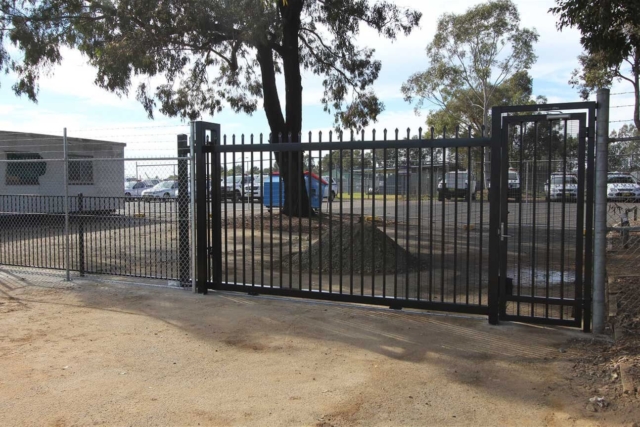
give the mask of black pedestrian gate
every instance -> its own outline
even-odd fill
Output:
[[[488,315],[490,323],[509,320],[589,327],[592,234],[594,103],[581,103],[494,108],[492,114],[492,139],[456,129],[437,138],[433,133],[400,136],[398,132],[369,140],[330,133],[326,142],[320,132],[316,141],[302,142],[302,135],[272,138],[222,138],[219,125],[195,121],[193,134],[196,156],[197,246],[197,288],[202,294],[211,289],[382,305],[394,308],[418,308]],[[314,216],[284,215],[287,179],[298,179],[296,203],[307,203]]]
[[[500,319],[581,327],[586,331],[590,331],[593,226],[595,121],[595,102],[507,107],[493,109],[493,128],[498,129],[502,147],[500,171],[500,268]],[[515,175],[513,171],[518,171],[520,192],[514,191]]]

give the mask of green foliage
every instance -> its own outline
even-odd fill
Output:
[[[640,159],[640,139],[633,141],[626,141],[614,142],[609,145],[609,170],[621,170],[624,166],[630,171],[636,171],[640,169],[638,162]],[[640,138],[640,132],[633,124],[626,124],[616,131],[612,131],[610,135],[613,138],[629,138],[636,137]]]
[[[371,88],[382,66],[373,56],[373,49],[357,46],[354,41],[364,25],[370,27],[386,38],[394,39],[401,34],[408,34],[419,24],[421,13],[398,7],[389,1],[347,0],[288,0],[284,1],[238,0],[53,0],[27,1],[0,0],[0,70],[16,74],[15,93],[37,101],[39,77],[61,61],[61,50],[64,46],[79,49],[97,69],[96,85],[123,96],[133,90],[151,118],[156,110],[165,115],[193,120],[205,115],[212,115],[227,107],[236,112],[252,114],[263,104],[272,132],[298,135],[302,121],[302,98],[301,71],[305,70],[323,77],[324,93],[322,100],[325,110],[333,114],[337,125],[359,128],[375,120],[384,107]],[[276,75],[282,73],[284,78],[284,110],[276,84]],[[14,55],[6,49],[7,43],[13,44],[19,52]],[[164,81],[154,87],[149,81]]]
[[[597,54],[602,65],[606,68],[613,68],[617,66],[627,58],[635,55],[640,44],[640,4],[637,0],[611,0],[603,1],[581,0],[556,0],[557,6],[549,10],[558,18],[557,26],[559,30],[570,27],[576,27],[581,33],[581,43],[588,55]]]
[[[559,30],[569,27],[576,27],[581,33],[581,43],[585,51],[579,58],[581,68],[574,71],[569,83],[578,90],[581,96],[586,99],[598,89],[610,87],[613,81],[626,82],[632,86],[635,97],[635,106],[633,116],[636,129],[640,127],[640,3],[636,0],[610,0],[597,2],[585,0],[556,0],[557,6],[549,10],[558,17],[557,26]]]
[[[427,103],[433,104],[439,109],[429,114],[428,123],[438,128],[439,134],[445,126],[451,130],[457,125],[472,127],[475,133],[482,133],[482,126],[488,126],[490,107],[504,103],[529,101],[531,94],[531,79],[527,72],[536,60],[532,45],[538,40],[538,33],[533,29],[521,28],[519,14],[515,5],[509,0],[495,0],[472,7],[461,15],[445,14],[439,18],[436,35],[427,48],[429,67],[426,71],[415,74],[401,87],[406,101],[415,103],[417,112]]]

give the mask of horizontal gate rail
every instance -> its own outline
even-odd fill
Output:
[[[302,152],[311,150],[316,151],[320,151],[357,149],[374,150],[383,149],[440,148],[444,147],[451,148],[488,147],[491,143],[491,138],[485,138],[429,139],[422,138],[423,139],[403,140],[369,141],[320,142],[303,142],[299,143],[283,142],[274,142],[270,143],[249,145],[250,144],[208,145],[203,148],[205,152],[233,153],[266,152]]]

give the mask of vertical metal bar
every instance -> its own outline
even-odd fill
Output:
[[[247,266],[246,253],[246,212],[245,201],[248,197],[245,190],[247,176],[247,172],[245,168],[245,153],[244,149],[245,145],[245,138],[244,134],[241,134],[241,146],[240,150],[241,156],[241,176],[240,183],[241,205],[242,211],[241,216],[242,238],[242,257],[241,261],[242,275],[242,284],[247,285],[246,270]]]
[[[64,204],[64,214],[65,218],[64,233],[65,245],[64,243],[65,253],[65,259],[66,281],[70,281],[70,246],[69,223],[69,182],[68,178],[69,166],[68,143],[67,136],[67,130],[66,126],[63,130],[63,140],[64,162],[64,185],[65,189]]]
[[[518,205],[518,246],[517,253],[518,251],[517,260],[517,295],[521,296],[522,274],[522,233],[523,229],[522,222],[523,213],[522,208],[522,180],[520,180],[520,197]],[[520,130],[519,147],[519,171],[520,175],[522,172],[524,149],[524,129],[525,125],[524,122],[520,122],[519,132]],[[520,317],[521,303],[517,301],[516,308],[516,314]]]
[[[404,295],[405,299],[409,299],[410,265],[410,173],[410,155],[411,151],[408,147],[406,150],[406,174],[405,187],[406,211],[405,242],[406,246],[405,269],[405,290]],[[410,140],[410,129],[407,129],[407,140]]]
[[[382,274],[383,278],[383,298],[386,298],[386,292],[387,272],[386,268],[387,240],[387,180],[388,170],[387,172],[388,165],[387,150],[386,147],[383,151],[383,189],[382,193],[383,201],[383,232],[385,237],[383,240]],[[387,142],[387,129],[383,129],[383,140]],[[375,191],[375,184],[374,189]]]
[[[465,300],[465,304],[469,305],[470,293],[470,237],[471,219],[472,201],[474,197],[476,188],[475,187],[475,178],[472,174],[472,152],[471,147],[468,147],[467,152],[467,178],[468,184],[467,209],[466,228],[467,226],[466,245],[466,277]],[[471,138],[472,134],[471,127],[468,128],[468,137]],[[474,188],[471,187],[473,181]]]
[[[289,215],[288,221],[289,229],[289,288],[293,288],[293,234],[292,219],[292,215]],[[289,167],[289,175],[287,176],[292,176],[291,168],[291,164],[293,160],[292,152],[288,152],[289,158],[288,163]],[[301,279],[299,282],[299,288],[301,285]],[[285,152],[280,155],[284,156]],[[299,140],[301,143],[301,136]],[[302,275],[301,271],[299,274]],[[298,252],[301,254],[301,251]]]
[[[309,159],[307,180],[305,185],[309,206],[308,204],[309,214],[308,220],[309,238],[309,246],[308,250],[309,256],[308,258],[309,262],[309,291],[312,291],[313,277],[312,273],[313,271],[312,263],[313,257],[311,253],[312,237],[313,239],[312,230],[312,215],[313,209],[312,205],[313,183],[313,163],[312,152],[313,151],[309,150]],[[312,142],[312,135],[309,131],[309,137],[308,141],[310,145]],[[320,201],[322,196],[320,193]]]
[[[533,180],[532,187],[533,194],[532,203],[532,227],[531,250],[531,289],[530,296],[535,297],[536,279],[536,274],[535,276],[537,262],[536,251],[536,243],[537,239],[536,230],[537,220],[536,216],[537,198],[536,192],[537,178],[537,164],[539,136],[539,126],[537,122],[534,122],[535,129],[534,130],[533,164],[532,169]],[[535,307],[534,303],[530,303],[530,316],[535,318]]]
[[[329,293],[333,293],[333,223],[333,199],[334,201],[333,192],[333,180],[335,179],[333,175],[333,151],[329,149],[329,158],[328,162],[329,178],[328,200],[329,222],[328,226],[329,228],[329,269],[328,279]],[[329,130],[329,142],[333,142],[332,140],[333,132]]]
[[[252,150],[250,153],[250,184],[249,182],[250,194],[251,200],[249,201],[251,205],[251,277],[251,284],[252,288],[256,284],[255,277],[255,262],[256,256],[255,252],[256,248],[255,239],[255,207],[254,207],[256,200],[254,187],[256,187],[257,177],[255,176],[253,171],[254,167],[254,153]],[[254,136],[252,133],[250,136],[250,144],[253,145],[254,143]]]
[[[492,114],[491,162],[491,175],[489,196],[490,208],[489,249],[489,290],[488,294],[489,316],[489,323],[494,325],[498,324],[500,307],[500,281],[499,277],[500,263],[500,253],[501,249],[500,240],[500,190],[501,160],[503,141],[501,140],[502,134],[501,130],[502,110],[500,107],[492,107]]]
[[[322,251],[322,236],[323,232],[322,227],[322,206],[324,197],[324,193],[322,173],[322,151],[319,151],[318,164],[318,174],[319,178],[318,182],[319,192],[319,209],[318,213],[319,217],[319,242],[318,246],[319,252],[318,264],[319,280],[319,292],[322,293],[322,258],[323,260]],[[319,138],[318,142],[321,143],[322,141],[322,133],[320,130],[319,134]],[[327,198],[329,198],[329,188],[327,191]],[[311,254],[311,250],[309,253]]]
[[[434,194],[437,194],[437,183],[434,187],[435,182],[434,168],[435,164],[434,157],[434,149],[433,145],[434,139],[434,128],[431,126],[430,135],[430,159],[429,204],[429,281],[428,285],[429,289],[428,300],[433,302],[433,283],[435,276],[433,242],[434,214]]]
[[[264,151],[260,151],[260,213],[260,283],[261,286],[265,286],[264,257],[264,217],[265,195],[265,190],[266,182],[264,178]],[[259,143],[262,149],[263,145],[263,136],[262,132],[259,136]],[[271,169],[271,163],[270,166]]]
[[[228,176],[228,168],[227,152],[223,153],[224,174],[222,184],[214,184],[220,186],[221,196],[221,204],[223,205],[224,217],[224,242],[225,264],[225,283],[229,283],[229,252],[228,248],[229,240],[229,229],[228,231],[229,224],[228,199],[227,201],[228,193],[228,184],[227,180]],[[226,146],[227,144],[227,138],[225,134],[221,142]],[[213,178],[212,180],[212,186],[214,185]]]
[[[273,192],[274,188],[273,183],[274,176],[273,169],[274,164],[273,155],[273,151],[269,151],[269,156],[271,172],[270,181],[269,201],[270,211],[270,226],[269,230],[270,236],[270,258],[269,262],[270,268],[270,287],[273,288],[274,278],[274,269],[275,271],[274,258],[273,221],[273,216],[275,208],[274,201],[274,196]],[[278,175],[278,184],[279,189],[283,185],[282,176]],[[273,136],[272,133],[269,137],[269,144],[273,144]],[[278,199],[278,205],[282,204],[282,199]],[[278,166],[280,166],[280,162],[278,162]],[[279,195],[281,194],[278,188]]]
[[[190,213],[191,235],[190,253],[191,259],[191,280],[192,292],[197,292],[197,284],[196,280],[197,276],[197,257],[196,232],[196,204],[195,199],[196,195],[195,174],[195,125],[192,121],[190,124],[189,151],[190,183],[191,187],[190,196]]]
[[[371,248],[371,257],[372,255],[371,263],[372,267],[371,278],[371,296],[374,297],[375,295],[376,259],[375,254],[376,250],[375,237],[376,233],[375,232],[377,228],[376,221],[376,213],[375,209],[376,195],[375,187],[376,175],[376,151],[374,148],[372,151],[372,170],[371,177],[372,199],[371,218],[372,216],[372,238],[374,243]],[[376,139],[376,133],[375,128],[372,132],[372,140],[375,141]],[[381,273],[384,274],[384,271]],[[364,252],[364,246],[363,249]]]
[[[199,201],[197,205],[197,237],[197,289],[198,293],[207,294],[208,264],[207,231],[208,217],[207,219],[206,199],[206,160],[204,148],[205,138],[205,130],[202,122],[195,122],[195,135],[194,142],[196,153],[196,193],[206,200]]]
[[[585,185],[586,181],[585,176],[586,155],[585,136],[585,124],[584,115],[579,119],[578,150],[578,175],[577,198],[576,244],[575,286],[575,298],[576,302],[582,302],[583,296],[583,271],[585,255],[583,251],[584,247],[584,235],[586,234],[584,228],[585,202]],[[576,307],[575,312],[575,323],[578,327],[582,322],[582,311],[580,307]],[[606,172],[605,174],[605,182],[606,180]]]
[[[551,207],[550,196],[547,200],[546,249],[546,253],[545,266],[546,270],[545,285],[545,318],[549,318],[550,278],[549,280],[550,269],[551,233],[550,235],[551,223]],[[553,121],[549,121],[548,124],[548,156],[547,175],[550,183],[551,177],[552,141],[553,137]],[[565,205],[564,190],[562,204]]]
[[[398,196],[399,190],[399,152],[398,148],[395,148],[395,157],[394,161],[395,165],[395,183],[394,223],[394,239],[397,243],[399,239],[398,227],[399,217],[399,200]],[[399,258],[398,244],[394,245],[394,260],[395,264],[394,268],[394,292],[393,297],[397,301],[398,295]],[[398,142],[398,130],[396,127],[395,132],[395,141]]]
[[[594,238],[594,190],[596,175],[595,169],[595,155],[596,111],[595,104],[592,103],[588,111],[588,124],[587,169],[587,181],[585,239],[585,266],[584,287],[582,296],[583,300],[582,304],[584,311],[580,317],[584,319],[583,324],[583,332],[591,332],[592,296],[592,280],[595,276],[595,258],[605,261],[601,251],[598,258],[594,252],[595,241]],[[605,217],[604,222],[605,235],[601,235],[600,238],[605,238],[604,249],[606,252],[606,194],[604,194],[604,213]],[[608,107],[608,91],[605,95],[607,99],[597,105],[603,108]],[[598,288],[598,304],[602,304],[603,300],[602,297],[603,289]],[[602,129],[602,135],[606,137],[608,134],[608,128]],[[608,113],[604,113],[607,117],[603,119],[603,124],[608,125]],[[601,166],[607,166],[608,159],[604,159]],[[599,280],[602,280],[602,271],[600,268],[599,273]],[[607,143],[601,148],[607,151]],[[598,244],[602,246],[603,242],[598,239]],[[599,283],[604,286],[604,280]],[[599,227],[598,231],[603,231]],[[600,310],[605,310],[602,306]],[[606,192],[606,183],[604,186]]]
[[[355,268],[354,261],[354,236],[353,232],[354,216],[354,176],[353,178],[354,170],[354,150],[352,147],[350,150],[350,229],[350,262],[349,266],[350,276],[350,295],[353,295],[354,279],[354,272]],[[354,140],[354,135],[352,130],[351,133],[351,142],[355,141]]]
[[[417,227],[418,227],[417,234],[417,257],[418,261],[417,274],[417,287],[416,298],[419,302],[421,299],[421,268],[422,264],[421,255],[421,239],[423,230],[422,229],[422,168],[423,164],[422,151],[422,147],[418,147],[418,184],[417,197],[418,209],[417,216],[418,214]],[[422,129],[421,126],[418,130],[418,140],[422,142],[423,137],[422,134]]]
[[[343,151],[341,148],[339,151],[339,159],[340,181],[340,188],[339,190],[341,194],[340,201],[339,212],[340,224],[339,233],[340,239],[340,243],[339,247],[343,247],[344,238],[343,227],[343,200],[342,196],[344,192],[342,187],[344,183],[343,178]],[[343,256],[340,256],[339,265],[339,293],[342,294],[343,292]],[[343,143],[343,133],[344,132],[340,131],[339,136],[339,141]]]
[[[84,209],[83,194],[79,193],[77,197],[77,207],[79,223],[78,228],[78,237],[79,241],[78,245],[79,268],[79,273],[81,277],[85,275],[85,247],[84,224],[84,215],[83,211]]]
[[[298,249],[299,257],[298,255],[299,263],[299,279],[298,284],[299,290],[302,290],[302,279],[303,275],[302,258],[302,193],[304,185],[304,179],[303,181],[303,185],[298,185],[298,197],[297,199],[299,204],[298,227]],[[297,164],[296,168],[295,175],[298,179],[303,176],[304,164],[303,155],[303,151],[299,152],[295,152]],[[290,151],[290,158],[292,158],[294,153]],[[302,139],[300,135],[300,143]],[[293,208],[293,203],[291,205]]]
[[[441,262],[440,301],[445,302],[445,231],[446,227],[445,216],[446,212],[445,205],[447,198],[448,191],[447,187],[446,176],[447,167],[446,165],[447,161],[446,146],[443,145],[442,150],[442,189],[441,220],[441,254],[440,252]],[[443,130],[443,139],[446,139],[446,126]]]
[[[236,161],[237,153],[234,149],[232,156],[233,161],[232,174],[233,181],[232,186],[232,193],[233,229],[233,269],[234,285],[238,285],[237,262],[237,218],[236,214],[237,202],[238,189],[237,189],[236,166]],[[236,136],[232,134],[232,144],[235,150],[236,140]]]
[[[282,209],[280,210],[279,225],[280,230],[279,233],[279,246],[280,262],[279,267],[280,283],[280,287],[283,288],[283,243],[282,238],[283,228]],[[282,157],[288,154],[287,168],[288,172],[287,177],[293,180],[295,179],[299,179],[298,173],[303,171],[293,171],[292,167],[293,161],[293,154],[292,150],[287,152],[281,152]],[[280,198],[282,206],[286,206],[283,199],[288,196],[284,190],[283,182],[281,180],[280,193]],[[298,219],[299,229],[302,230],[302,216],[298,214]],[[299,261],[301,267],[302,259],[302,250],[299,253]],[[289,212],[289,224],[291,224],[293,212]],[[293,262],[292,255],[290,252],[289,257],[290,264]],[[299,188],[299,194],[298,203],[300,203],[301,190]],[[291,209],[294,210],[293,202],[290,202]],[[302,269],[300,266],[300,276],[302,273]],[[302,280],[299,285],[301,287]],[[303,164],[301,168],[303,170]]]
[[[458,196],[459,162],[459,148],[455,147],[455,166],[456,168],[455,173],[454,204],[454,215],[453,224],[454,232],[453,247],[454,251],[453,258],[453,303],[457,304],[457,279],[458,265],[457,261],[458,255]],[[459,137],[459,127],[456,125],[455,134],[457,140]]]
[[[205,195],[210,192],[211,198],[210,210],[211,212],[211,245],[212,249],[211,253],[212,281],[215,287],[222,285],[222,217],[222,197],[220,185],[214,185],[214,182],[218,183],[221,175],[221,156],[219,151],[220,139],[219,131],[212,131],[212,139],[211,144],[213,149],[211,153],[211,166],[210,185],[206,185],[207,181],[205,181],[206,189]],[[204,203],[208,202],[205,197]]]
[[[565,225],[566,205],[564,199],[561,208],[561,227],[560,246],[561,244],[560,253],[560,299],[564,301],[564,286],[565,276],[564,272],[565,250]],[[567,120],[564,120],[563,145],[563,162],[562,166],[563,180],[563,195],[567,194],[566,193],[567,157],[567,144],[568,124]],[[564,306],[560,306],[560,319],[564,319]]]
[[[364,254],[365,250],[364,241],[365,211],[364,209],[365,191],[365,162],[364,147],[360,150],[361,158],[361,168],[361,192],[360,190],[361,198],[360,225],[360,232],[361,236],[360,249]],[[363,296],[364,294],[364,260],[365,256],[363,254],[360,261],[360,280],[361,284],[360,295]],[[364,130],[362,130],[361,141],[365,141],[365,135]]]

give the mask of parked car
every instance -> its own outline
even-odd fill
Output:
[[[141,181],[137,181],[129,180],[125,182],[124,189],[124,193],[126,197],[140,197],[143,191],[152,187],[148,185]]]
[[[257,176],[247,176],[245,180],[247,182],[243,187],[243,191],[242,196],[250,201],[261,201],[263,196],[263,187],[262,183],[265,179],[265,177]]]
[[[470,194],[472,200],[476,200],[476,182],[473,175],[466,171],[450,171],[445,174],[444,179],[440,179],[437,189],[438,197],[439,202],[445,199],[458,198],[463,198],[467,200]]]
[[[221,189],[222,199],[230,199],[238,201],[246,197],[251,198],[256,195],[259,197],[261,191],[258,184],[258,189],[250,189],[247,186],[247,190],[251,190],[245,196],[245,186],[259,180],[259,176],[252,176],[248,175],[242,176],[239,175],[235,176],[227,176],[226,180],[221,179]]]
[[[149,188],[151,188],[160,183],[162,181],[158,179],[147,179],[142,181],[146,184]]]
[[[177,195],[178,186],[178,182],[173,180],[166,180],[168,181],[163,181],[153,187],[142,192],[142,197],[150,199],[158,198],[162,198],[166,199],[171,198],[175,198]]]
[[[331,182],[329,183],[331,184],[326,186],[324,191],[323,198],[327,198],[329,201],[333,201],[336,197],[338,193],[338,185],[336,180],[332,177],[331,178],[327,175],[328,176],[322,176],[322,178],[327,182]]]
[[[640,201],[640,186],[637,180],[632,175],[625,173],[614,172],[607,175],[607,199],[613,201],[619,201],[636,202]]]
[[[521,184],[519,175],[516,169],[510,168],[508,172],[508,191],[507,195],[508,199],[513,199],[517,202],[520,202],[522,194],[521,191]]]
[[[552,201],[552,202],[565,200],[572,201],[577,201],[577,191],[578,181],[577,176],[573,174],[553,173],[545,183],[545,197],[547,201]]]

